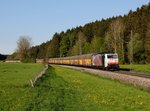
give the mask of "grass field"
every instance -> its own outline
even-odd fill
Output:
[[[126,68],[130,69],[134,71],[141,72],[145,73],[150,74],[150,65],[120,65],[121,68]]]
[[[22,106],[26,100],[27,100],[30,95],[29,96],[30,90],[30,79],[32,79],[45,67],[42,65],[33,64],[9,63],[0,63],[0,111],[14,111],[18,108],[22,107]],[[19,109],[17,110],[19,111]]]
[[[46,110],[63,111],[63,110],[68,111],[114,111],[126,111],[128,110],[133,111],[137,111],[137,110],[141,111],[150,110],[150,92],[141,90],[132,86],[121,84],[119,82],[106,79],[91,75],[91,74],[78,71],[74,70],[61,68],[56,66],[52,67],[50,67],[47,74],[41,79],[37,85],[35,90],[33,91],[37,92],[31,100],[27,106],[27,110],[40,111]]]
[[[29,78],[24,77],[24,80],[18,84],[16,81],[7,83],[6,85],[0,85],[0,110],[10,111],[138,111],[136,110],[142,111],[146,111],[150,110],[150,92],[148,91],[141,90],[130,85],[125,85],[120,83],[116,81],[111,80],[92,75],[91,74],[74,70],[62,68],[57,66],[51,66],[48,70],[44,76],[39,80],[34,88],[29,87],[28,79],[35,76],[31,73]],[[42,68],[39,65],[35,66],[33,64],[33,70],[31,67],[32,72],[37,67]],[[0,76],[5,76],[5,74],[1,74],[1,68],[0,70]],[[15,67],[24,67],[24,64]],[[9,77],[9,82],[13,79]],[[11,72],[16,73],[15,70]],[[13,73],[9,73],[10,76]],[[26,68],[29,65],[27,64]],[[16,76],[18,75],[13,74]],[[29,66],[30,68],[30,63]],[[0,80],[1,82],[1,77]]]

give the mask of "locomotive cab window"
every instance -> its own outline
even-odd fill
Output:
[[[110,59],[114,58],[118,58],[117,55],[107,55],[107,58],[111,58]]]

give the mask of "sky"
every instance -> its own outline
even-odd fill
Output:
[[[34,46],[36,45],[40,45],[40,44],[49,40],[52,39],[53,34],[57,33],[56,32],[60,33],[61,31],[65,31],[72,28],[79,26],[83,26],[88,23],[93,22],[97,20],[101,20],[103,18],[105,19],[114,16],[123,15],[127,14],[131,10],[135,11],[137,8],[149,3],[150,1],[148,0],[0,0],[0,53],[3,54],[11,54],[15,51],[17,47],[17,43],[16,43],[20,36],[28,36],[32,38],[32,42]]]

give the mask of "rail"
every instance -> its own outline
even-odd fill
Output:
[[[116,71],[114,72],[118,72],[118,73],[127,75],[140,77],[145,78],[146,78],[150,79],[150,74],[146,74],[138,72],[130,71]]]
[[[74,69],[80,70],[85,72],[89,72],[89,73],[97,75],[103,77],[110,78],[114,80],[118,80],[123,83],[132,84],[135,86],[136,86],[146,89],[150,89],[150,78],[143,74],[136,74],[136,75],[132,73],[131,75],[130,71],[126,71],[123,73],[122,71],[108,71],[95,69],[91,68],[79,67],[72,66],[60,65],[62,67]],[[126,72],[126,75],[125,73]]]

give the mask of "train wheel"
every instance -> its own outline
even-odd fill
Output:
[[[107,66],[106,68],[107,72],[109,69]]]

